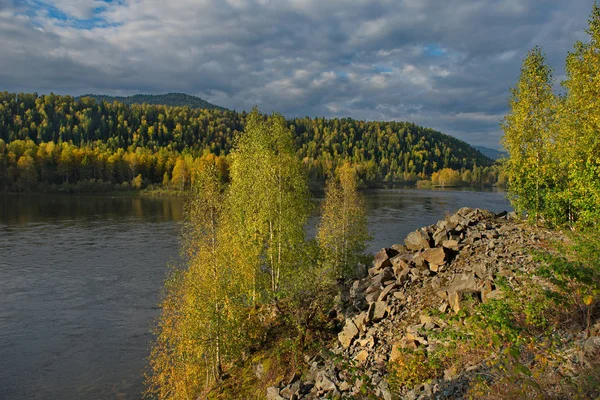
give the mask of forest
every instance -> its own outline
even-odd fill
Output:
[[[168,93],[166,94],[158,95],[138,94],[130,96],[114,96],[90,94],[83,95],[76,98],[76,100],[86,97],[92,98],[99,102],[103,101],[109,103],[117,102],[128,105],[135,104],[145,104],[171,106],[186,106],[191,108],[214,109],[225,110],[225,108],[211,103],[198,97],[182,93]]]
[[[128,105],[118,102],[97,101],[88,97],[77,99],[70,96],[2,93],[0,97],[0,190],[9,191],[94,191],[150,187],[165,187],[183,190],[190,189],[197,164],[208,158],[218,159],[221,170],[221,178],[226,180],[230,154],[235,142],[244,131],[248,113],[217,109],[203,109],[143,104]],[[434,172],[449,168],[461,174],[463,184],[483,186],[495,184],[501,177],[498,169],[491,160],[464,142],[436,131],[405,122],[382,122],[304,117],[286,120],[286,125],[291,131],[296,151],[311,181],[321,184],[344,162],[348,161],[357,167],[361,187],[385,183],[414,184],[418,181],[429,180]]]

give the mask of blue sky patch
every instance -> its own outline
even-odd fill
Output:
[[[63,11],[59,8],[43,0],[32,0],[28,2],[29,9],[26,13],[29,17],[34,17],[41,12],[45,14],[50,19],[61,24],[62,25],[85,30],[97,27],[102,27],[117,26],[118,24],[109,23],[100,15],[106,8],[106,6],[95,7],[92,12],[93,16],[90,18],[77,18]],[[104,3],[108,4],[116,2],[115,0],[104,0]]]
[[[433,43],[435,44],[430,44],[425,46],[425,51],[428,55],[436,57],[440,57],[446,54],[447,50],[443,48],[437,44]]]

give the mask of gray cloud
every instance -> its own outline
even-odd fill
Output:
[[[542,45],[558,79],[563,73],[564,58],[576,40],[585,39],[584,30],[593,0],[574,0],[568,3],[555,0],[449,0],[442,3],[435,0],[326,1],[322,0],[202,0],[125,0],[106,2],[98,0],[0,0],[0,90],[80,94],[92,92],[110,94],[157,93],[179,91],[197,95],[229,108],[248,109],[257,104],[265,113],[275,109],[287,116],[349,116],[360,119],[406,120],[434,128],[475,144],[497,147],[500,134],[498,123],[505,112],[509,87],[515,83],[522,58],[533,45]]]

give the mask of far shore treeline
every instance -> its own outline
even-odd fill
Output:
[[[79,99],[68,96],[0,92],[0,191],[61,191],[70,192],[149,188],[154,189],[187,190],[192,185],[196,170],[206,163],[215,161],[219,167],[220,179],[228,180],[229,158],[235,139],[244,130],[248,113],[225,110],[142,104],[127,105],[117,102],[110,103],[86,97]],[[287,119],[286,124],[292,134],[297,155],[302,161],[311,182],[321,186],[345,160],[357,167],[361,187],[368,187],[380,184],[422,185],[430,183],[433,173],[433,184],[443,186],[471,185],[476,186],[490,186],[503,183],[504,178],[492,161],[463,141],[430,129],[406,122],[374,122],[349,119],[304,118]]]

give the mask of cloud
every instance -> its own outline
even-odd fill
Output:
[[[276,110],[288,116],[349,116],[360,119],[407,120],[449,133],[470,143],[497,147],[500,134],[498,121],[506,111],[508,91],[517,79],[521,60],[533,45],[542,45],[558,77],[563,73],[564,58],[576,39],[585,39],[584,30],[593,0],[576,0],[566,3],[549,0],[449,0],[443,3],[433,0],[363,0],[351,2],[339,0],[109,0],[0,0],[0,90],[53,92],[74,95],[93,92],[111,94],[156,93],[179,91],[197,95],[232,109],[250,109],[255,103],[265,112]]]

